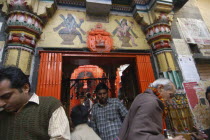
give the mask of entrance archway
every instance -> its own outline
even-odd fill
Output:
[[[84,66],[80,66],[75,69],[74,70],[70,77],[70,109],[79,104],[80,104],[80,102],[79,95],[83,94],[85,96],[86,94],[90,94],[92,98],[94,95],[95,97],[94,92],[95,88],[99,81],[98,79],[100,79],[106,76],[106,75],[103,70],[103,69],[95,65],[82,65]]]
[[[154,79],[154,74],[151,63],[150,58],[150,54],[142,53],[137,54],[133,53],[130,54],[126,53],[101,53],[83,52],[47,51],[40,51],[40,63],[38,79],[37,94],[41,96],[53,96],[59,99],[63,100],[61,95],[67,93],[69,94],[70,90],[70,83],[67,82],[66,86],[69,87],[68,91],[63,91],[61,87],[62,83],[65,79],[69,79],[70,75],[73,73],[74,69],[80,66],[87,65],[96,65],[103,69],[107,76],[109,80],[111,91],[111,96],[114,97],[116,89],[115,80],[116,82],[116,74],[117,68],[121,65],[126,64],[130,64],[131,68],[127,69],[127,74],[125,73],[124,81],[127,81],[127,85],[125,85],[128,91],[127,95],[130,96],[131,93],[134,92],[138,93],[144,91],[148,86]],[[132,80],[135,78],[136,80],[135,85],[139,91],[135,91],[135,88],[130,88],[129,90],[130,85],[128,80]],[[70,96],[65,97],[69,100]]]

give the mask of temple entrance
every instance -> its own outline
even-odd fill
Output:
[[[82,103],[84,97],[86,97],[88,93],[94,101],[95,97],[96,99],[95,89],[98,83],[102,82],[106,84],[109,88],[109,97],[115,98],[119,98],[127,105],[132,102],[135,96],[138,92],[138,86],[136,77],[136,66],[134,58],[121,57],[117,58],[113,57],[105,57],[107,58],[99,57],[75,57],[63,57],[63,75],[62,79],[63,79],[61,96],[61,100],[66,107],[70,110],[75,106]],[[122,78],[120,78],[123,77],[123,81]]]
[[[70,111],[71,107],[78,103],[78,94],[83,92],[84,93],[91,92],[89,93],[94,94],[95,86],[100,82],[104,82],[108,85],[109,89],[109,93],[110,97],[118,97],[120,94],[120,98],[124,101],[127,108],[133,100],[137,94],[145,90],[149,84],[154,80],[154,75],[151,63],[149,54],[142,54],[114,53],[102,53],[80,52],[59,52],[40,51],[40,65],[39,69],[37,91],[36,91],[39,96],[53,96],[61,100],[67,110]],[[73,103],[73,99],[75,99],[77,103]]]

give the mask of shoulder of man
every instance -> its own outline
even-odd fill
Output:
[[[39,99],[40,103],[39,103],[42,108],[48,109],[52,112],[53,112],[61,106],[62,106],[61,102],[57,99],[53,97],[49,96],[45,97],[39,96]]]
[[[140,94],[136,96],[132,104],[134,104],[138,106],[145,103],[152,103],[154,105],[158,105],[158,98],[155,97],[155,95],[153,95],[146,93],[140,93]]]
[[[117,98],[109,98],[110,102],[112,102],[121,103],[119,99]]]
[[[42,97],[44,96],[39,96],[39,99],[41,103],[46,103],[46,102],[50,104],[60,104],[61,106],[61,102],[57,99],[54,97],[50,96]]]
[[[152,100],[156,100],[157,99],[155,95],[153,95],[146,93],[141,93],[137,95],[135,99],[145,101]]]
[[[96,109],[97,109],[97,108],[99,104],[98,103],[94,103],[96,104],[93,104],[92,109],[91,108],[92,112]]]

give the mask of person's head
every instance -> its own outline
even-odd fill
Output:
[[[13,112],[18,111],[18,109],[24,105],[27,101],[29,96],[30,88],[30,84],[28,78],[19,68],[10,66],[11,67],[4,67],[0,68],[0,107],[4,108],[6,112]]]
[[[83,105],[80,105],[76,106],[73,108],[70,116],[73,124],[75,125],[73,126],[78,126],[76,125],[87,123],[88,119],[88,115],[89,115],[88,109],[84,106]]]
[[[91,93],[87,92],[89,93],[86,93],[86,96],[89,100],[91,97]]]
[[[108,97],[108,88],[105,83],[100,83],[96,86],[96,90],[94,91],[96,91],[96,95],[98,99],[100,104],[105,105],[107,103]]]
[[[122,27],[127,26],[127,21],[128,20],[124,19],[121,21],[121,25]]]
[[[210,85],[208,88],[207,86],[206,93],[206,98],[210,103]]]
[[[162,78],[155,80],[154,82],[150,84],[150,87],[156,88],[158,92],[162,96],[164,100],[169,101],[173,96],[174,98],[174,95],[176,91],[175,84],[174,86],[173,82],[168,79]]]
[[[79,94],[79,98],[82,105],[85,101],[86,99],[86,98],[85,94],[86,93],[82,92]]]

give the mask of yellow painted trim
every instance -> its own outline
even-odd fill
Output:
[[[10,33],[23,33],[29,36],[36,38],[36,36],[27,32],[23,31],[10,31]]]

